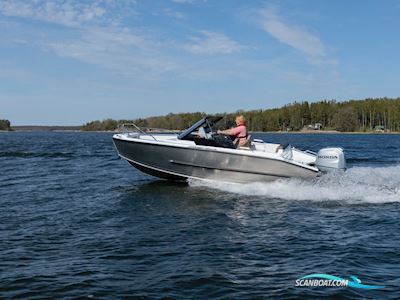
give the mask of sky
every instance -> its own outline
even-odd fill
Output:
[[[199,111],[209,113],[274,108],[296,101],[316,101],[324,99],[335,99],[339,101],[372,97],[400,97],[400,1],[343,0],[327,1],[313,0],[281,1],[233,0],[98,0],[90,1],[68,0],[0,0],[0,119],[9,119],[13,125],[79,125],[92,120],[109,118],[128,119],[173,113]]]

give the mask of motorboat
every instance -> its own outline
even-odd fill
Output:
[[[305,179],[314,178],[330,170],[346,170],[346,164],[345,155],[343,149],[338,147],[324,148],[317,153],[309,150],[301,150],[289,145],[269,143],[259,139],[253,139],[249,135],[245,146],[238,147],[230,136],[218,133],[215,129],[216,125],[223,117],[217,116],[206,116],[184,131],[175,133],[167,133],[146,131],[134,125],[136,131],[126,130],[126,125],[120,133],[113,135],[113,139],[118,155],[140,171],[161,178],[172,180],[203,179],[238,183],[259,182],[266,182],[282,178],[301,178]]]

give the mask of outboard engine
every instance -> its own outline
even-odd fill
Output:
[[[346,162],[344,152],[342,148],[323,148],[318,151],[317,158],[315,162],[315,165],[322,171],[328,171],[336,169],[346,170]]]

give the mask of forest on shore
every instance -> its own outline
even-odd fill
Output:
[[[242,114],[246,117],[248,131],[299,131],[319,129],[323,131],[335,130],[342,132],[400,132],[400,98],[384,98],[370,98],[362,100],[351,100],[340,102],[333,100],[323,100],[316,102],[294,102],[279,108],[251,110],[247,111],[240,110],[235,112],[214,114],[226,117],[219,124],[219,128],[225,128],[234,126],[235,115]],[[116,131],[120,124],[133,123],[140,127],[155,128],[171,130],[182,130],[189,127],[204,116],[205,112],[196,112],[192,113],[172,113],[162,116],[156,116],[127,120],[119,120],[109,119],[92,121],[80,126],[17,126],[13,128],[9,120],[0,119],[0,130],[4,131],[19,130],[71,130],[94,131]]]
[[[5,131],[11,131],[11,124],[9,120],[4,119],[0,119],[0,130]]]
[[[231,113],[220,113],[214,115],[222,115],[226,117],[221,122],[221,127],[229,127],[234,125],[233,120],[237,114],[243,114],[247,121],[247,127],[249,131],[298,131],[307,128],[313,128],[317,127],[323,130],[336,130],[342,132],[370,132],[378,129],[382,131],[393,132],[400,132],[400,98],[383,98],[370,98],[362,100],[352,100],[341,102],[334,100],[324,100],[310,103],[307,101],[288,104],[280,108],[252,110],[248,111],[238,111]],[[187,128],[206,114],[198,111],[194,113],[180,113],[129,120],[115,120],[111,119],[92,121],[82,126],[80,130],[89,131],[109,131],[116,130],[119,124],[126,123],[134,123],[141,127],[156,128],[174,130],[181,130]]]

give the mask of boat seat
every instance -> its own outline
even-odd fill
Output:
[[[283,143],[285,144],[279,144],[275,151],[277,154],[279,150],[285,151],[284,150],[289,146],[291,145],[287,143]]]
[[[277,153],[279,149],[282,149],[282,152],[280,153],[281,157],[285,158],[286,159],[291,159],[293,158],[293,154],[291,145],[289,144],[282,144],[284,145],[279,145],[276,150]]]
[[[244,145],[240,146],[238,145],[238,141],[236,142],[237,144],[237,149],[246,150],[252,150],[252,146],[251,142],[252,138],[249,134]]]

